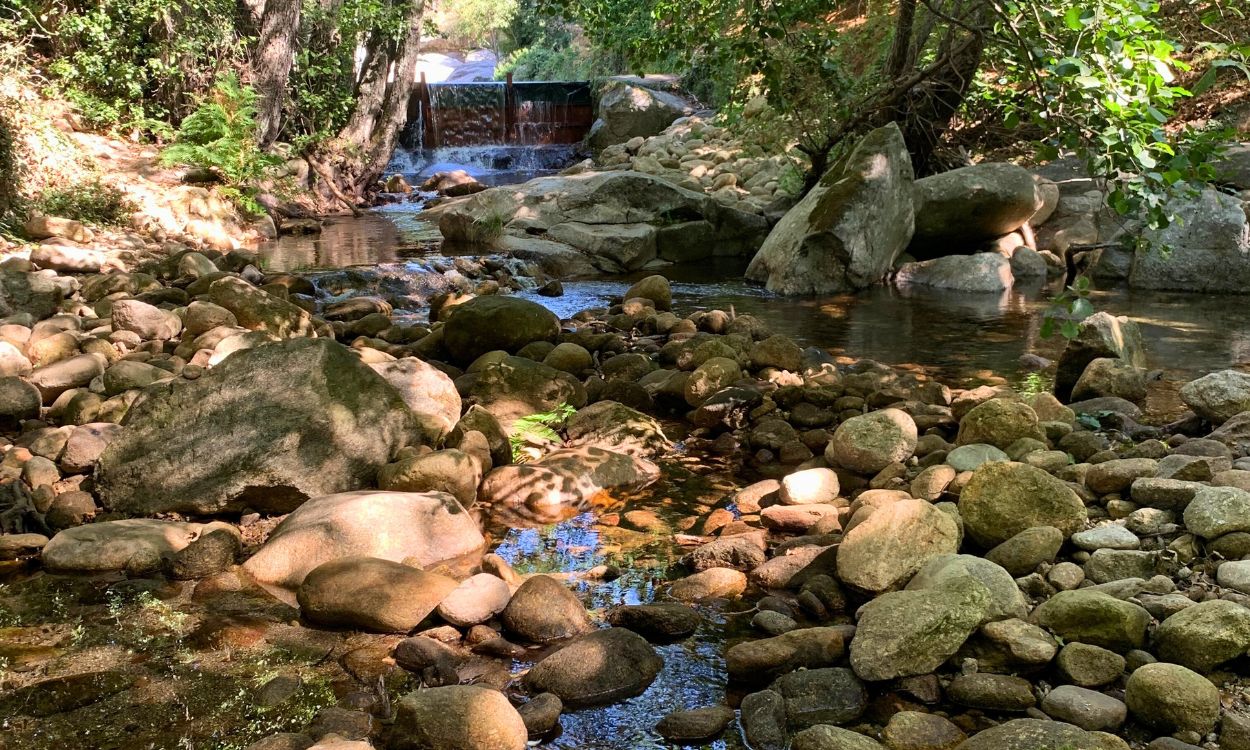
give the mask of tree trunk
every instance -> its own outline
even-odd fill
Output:
[[[259,143],[264,147],[277,139],[281,130],[281,113],[294,54],[294,44],[300,25],[301,0],[269,0],[265,4],[262,18],[260,35],[253,66],[253,84],[259,95],[257,119]]]

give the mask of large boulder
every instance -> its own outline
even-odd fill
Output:
[[[1125,702],[1135,718],[1147,725],[1165,732],[1191,731],[1203,736],[1214,730],[1221,714],[1221,698],[1219,689],[1207,679],[1181,665],[1160,662],[1144,665],[1133,671],[1126,684]]]
[[[831,168],[817,185],[774,228],[746,271],[746,279],[764,284],[770,291],[789,295],[838,293],[860,289],[882,281],[911,239],[913,226],[913,172],[908,152],[898,125],[892,124],[867,134],[844,161]]]
[[[1114,316],[1106,312],[1098,312],[1081,321],[1076,337],[1068,341],[1057,363],[1054,393],[1062,401],[1068,401],[1076,384],[1089,365],[1096,359],[1117,359],[1136,369],[1144,369],[1147,365],[1140,330],[1136,322],[1128,318]]]
[[[676,94],[620,80],[610,80],[605,86],[600,96],[597,110],[598,118],[593,124],[588,137],[588,144],[597,151],[612,145],[624,143],[635,137],[648,137],[660,134],[678,118],[692,114],[694,109],[689,102]]]
[[[504,694],[496,690],[476,685],[451,685],[423,689],[408,694],[397,701],[394,725],[388,747],[394,750],[526,750],[528,735],[523,719]]]
[[[1145,233],[1150,247],[1134,257],[1129,282],[1132,287],[1145,289],[1242,294],[1250,293],[1250,229],[1245,211],[1237,198],[1213,189],[1206,189],[1196,196],[1183,198],[1168,206],[1177,216],[1165,229]]]
[[[452,496],[444,493],[417,493],[364,491],[330,495],[309,500],[278,524],[264,544],[243,566],[260,582],[292,589],[298,587],[310,571],[323,563],[350,556],[366,556],[399,562],[406,560],[425,567],[477,553],[486,545],[477,523]]]
[[[1224,370],[1209,374],[1188,383],[1181,388],[1181,398],[1197,415],[1219,426],[1242,412],[1250,411],[1250,374],[1236,370]]]
[[[42,549],[42,563],[47,570],[92,573],[123,570],[147,571],[158,568],[162,557],[178,552],[200,537],[205,529],[204,525],[153,519],[126,519],[88,524],[59,531]]]
[[[673,446],[666,436],[659,421],[652,417],[615,401],[601,401],[580,410],[568,420],[565,429],[568,445],[572,447],[589,446],[640,457],[652,457],[670,450]]]
[[[577,408],[584,406],[587,399],[585,388],[578,379],[569,374],[525,358],[510,356],[489,364],[478,371],[459,378],[457,383],[464,386],[462,392],[469,403],[478,405],[497,419],[505,431],[511,432],[517,419],[531,415],[551,411],[564,404]]]
[[[1006,462],[989,462],[978,468],[960,494],[959,509],[969,536],[981,546],[988,549],[1004,542],[1029,528],[1041,526],[1053,526],[1067,538],[1082,528],[1087,518],[1086,508],[1078,495],[1063,482],[1040,469],[1022,463]]]
[[[446,322],[443,334],[444,345],[456,362],[467,364],[489,351],[502,350],[514,354],[526,345],[536,341],[556,341],[560,331],[559,319],[542,305],[522,298],[497,295],[477,297],[455,307]]]
[[[461,415],[461,399],[451,378],[439,369],[415,357],[409,357],[397,360],[369,365],[395,388],[416,417],[424,440],[429,444],[436,445],[454,428]]]
[[[324,563],[311,570],[300,585],[296,595],[302,615],[311,622],[327,625],[348,627],[383,633],[408,633],[424,621],[457,585],[454,579],[389,560],[363,556],[341,558]]]
[[[901,286],[921,286],[967,292],[1000,293],[1011,288],[1015,282],[1010,260],[996,253],[979,253],[971,255],[952,255],[903,264],[899,269],[895,278],[896,283]]]
[[[1027,170],[1011,164],[990,162],[960,168],[921,179],[916,182],[917,196],[914,245],[941,247],[945,254],[951,251],[950,245],[963,243],[969,250],[971,245],[1011,233],[1027,222],[1042,205],[1033,177]]]
[[[607,628],[583,635],[538,663],[522,678],[526,687],[536,693],[547,692],[555,694],[566,705],[575,707],[603,705],[639,695],[649,687],[664,666],[664,660],[642,636],[623,628]]]
[[[604,492],[626,492],[644,488],[659,478],[659,468],[647,459],[593,447],[579,447],[555,451],[534,462],[499,467],[490,472],[481,484],[478,495],[481,502],[495,506],[497,510],[507,509],[533,516],[535,520],[563,515],[564,511],[584,509],[592,497]]]
[[[144,515],[168,512],[214,514],[251,509],[275,513],[288,512],[308,498],[370,486],[379,469],[416,431],[416,419],[397,391],[341,345],[325,339],[293,339],[237,352],[196,380],[152,385],[127,413],[123,430],[102,454],[95,486],[106,509]]]
[[[837,553],[837,572],[843,581],[861,590],[879,592],[901,586],[928,562],[935,557],[957,552],[960,540],[960,527],[953,517],[925,501],[908,499],[895,502],[876,509],[866,520],[856,525],[844,537]]]

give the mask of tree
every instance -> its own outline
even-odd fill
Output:
[[[259,95],[257,111],[258,140],[263,145],[268,145],[278,138],[281,128],[281,115],[294,55],[294,46],[300,27],[301,0],[267,0],[262,13],[259,38],[252,65],[253,85]]]

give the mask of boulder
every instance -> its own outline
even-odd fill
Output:
[[[44,567],[52,571],[92,573],[125,570],[147,571],[159,568],[162,557],[179,552],[198,538],[204,529],[204,525],[154,519],[128,519],[93,523],[59,531],[42,549],[42,560]]]
[[[1184,508],[1183,519],[1185,526],[1190,532],[1206,539],[1214,539],[1226,534],[1236,532],[1250,532],[1250,491],[1232,487],[1202,487],[1194,492],[1190,501]]]
[[[785,215],[769,235],[746,271],[746,279],[764,284],[772,292],[789,295],[838,293],[864,288],[882,281],[913,236],[913,171],[901,131],[893,124],[867,134],[845,160],[833,166],[807,195]]]
[[[111,309],[111,317],[114,330],[132,331],[145,340],[165,340],[177,337],[182,329],[182,320],[175,314],[136,299],[125,299],[114,302]]]
[[[844,637],[839,629],[825,627],[817,627],[793,630],[775,637],[742,642],[729,647],[725,657],[727,671],[732,682],[757,683],[770,680],[798,669],[812,669],[834,666],[845,654]]]
[[[1204,735],[1214,730],[1221,711],[1220,691],[1217,687],[1204,677],[1180,665],[1160,662],[1141,666],[1130,675],[1125,688],[1125,701],[1134,718],[1147,725],[1166,732],[1191,731]]]
[[[1025,438],[1044,442],[1045,436],[1039,425],[1038,417],[1031,407],[1021,402],[1000,398],[992,398],[972,408],[961,420],[956,440],[959,445],[986,444],[1006,450],[1019,440]]]
[[[847,724],[859,718],[868,707],[868,693],[863,684],[850,669],[840,667],[802,670],[783,675],[773,682],[770,688],[782,695],[785,699],[788,726],[793,731],[799,731],[818,724]]]
[[[499,508],[524,508],[538,517],[568,509],[585,507],[592,497],[602,492],[619,493],[641,489],[658,479],[660,471],[657,465],[645,459],[592,447],[559,449],[536,461],[523,464],[502,466],[494,469],[484,479],[479,489],[478,499]]]
[[[81,354],[36,369],[25,379],[38,389],[44,402],[50,404],[66,391],[87,386],[97,377],[103,375],[106,363],[105,358],[98,354]]]
[[[576,707],[604,705],[640,695],[651,685],[664,665],[664,660],[644,638],[626,629],[614,627],[595,631],[579,637],[535,665],[522,679],[525,686],[533,692],[548,692],[558,696],[565,705]]]
[[[64,297],[64,290],[52,279],[40,274],[5,270],[0,270],[0,316],[9,316],[22,313],[28,313],[36,320],[47,318],[57,311]]]
[[[966,292],[1000,293],[1011,288],[1015,282],[1010,260],[996,253],[979,253],[972,255],[949,255],[928,260],[906,263],[899,268],[894,281],[900,286],[920,286]]]
[[[925,501],[908,499],[895,502],[878,508],[864,521],[856,525],[844,537],[837,553],[837,572],[842,581],[864,591],[879,592],[902,586],[929,561],[937,557],[957,552],[960,540],[960,527],[953,517]]]
[[[37,419],[41,413],[42,400],[40,391],[36,386],[17,376],[0,377],[0,424],[10,429],[16,428],[22,420]]]
[[[598,118],[594,123],[588,136],[588,144],[597,151],[612,145],[622,144],[636,137],[648,137],[658,135],[679,118],[693,113],[693,106],[678,95],[665,91],[624,81],[610,79],[600,95],[597,111]]]
[[[445,325],[443,336],[444,345],[457,362],[467,364],[490,351],[502,350],[514,354],[527,344],[537,341],[556,341],[560,330],[559,319],[542,305],[517,297],[492,295],[474,298],[454,308]]]
[[[232,313],[241,327],[254,331],[262,331],[280,337],[313,335],[314,331],[312,316],[308,312],[286,300],[268,293],[237,277],[225,277],[213,282],[208,291],[210,301]]]
[[[1101,750],[1107,746],[1098,740],[1098,736],[1066,722],[1025,718],[1012,720],[980,732],[956,747],[956,750]]]
[[[671,450],[672,444],[667,438],[659,421],[652,417],[615,401],[599,401],[580,410],[569,419],[565,426],[566,442],[569,447],[593,447],[648,459]]]
[[[982,465],[973,475],[960,494],[959,509],[969,536],[981,546],[987,548],[993,547],[1032,527],[1051,526],[1059,530],[1066,538],[1082,528],[1087,518],[1086,508],[1078,495],[1064,483],[1042,470],[1025,464],[1010,462],[993,462]]]
[[[951,553],[935,556],[922,566],[907,583],[906,590],[938,590],[948,587],[952,581],[969,578],[974,579],[983,585],[990,594],[989,602],[985,609],[985,623],[1015,618],[1020,620],[1026,616],[1028,607],[1023,595],[1011,574],[1001,566],[991,561],[972,555]]]
[[[1197,415],[1217,425],[1221,425],[1241,413],[1250,411],[1250,374],[1236,370],[1225,370],[1206,375],[1190,382],[1181,388],[1181,398]]]
[[[524,582],[512,596],[501,616],[504,626],[511,632],[530,642],[541,643],[576,636],[594,629],[588,614],[579,599],[562,584],[549,576],[535,575]]]
[[[368,365],[394,387],[416,417],[424,440],[427,444],[436,445],[448,434],[460,419],[462,405],[460,396],[451,378],[442,371],[416,357],[407,357],[393,361],[376,363]]]
[[[1211,672],[1222,664],[1245,654],[1250,648],[1250,609],[1231,601],[1211,600],[1188,606],[1166,617],[1154,632],[1155,647],[1161,659],[1179,664],[1200,672]]]
[[[388,747],[392,750],[526,750],[528,737],[526,726],[520,715],[504,694],[496,690],[476,685],[453,685],[423,689],[409,694],[399,699],[396,705],[395,721]]]
[[[1120,652],[1141,648],[1145,640],[1145,631],[1151,620],[1150,614],[1138,605],[1118,599],[1100,591],[1088,588],[1060,592],[1041,604],[1032,615],[1034,620],[1066,641],[1086,643]]]
[[[1101,358],[1120,360],[1133,368],[1144,369],[1147,365],[1140,330],[1136,322],[1126,317],[1117,317],[1105,312],[1098,312],[1086,318],[1079,324],[1077,336],[1068,341],[1058,360],[1054,392],[1059,399],[1066,402],[1072,400],[1072,390],[1091,362]]]
[[[1245,211],[1236,197],[1208,188],[1195,196],[1179,198],[1167,207],[1176,215],[1166,228],[1145,232],[1148,249],[1135,255],[1129,277],[1130,286],[1143,289],[1217,293],[1244,294],[1250,291],[1250,229]]]
[[[454,579],[384,559],[361,556],[353,556],[336,559],[317,566],[308,573],[297,590],[297,599],[303,616],[313,623],[354,628],[383,633],[408,633],[424,621],[457,585]]]
[[[1025,224],[1042,205],[1032,175],[1021,167],[1005,163],[986,162],[933,175],[916,181],[915,244],[924,247],[945,247],[962,244],[966,247],[1011,233]]]
[[[105,508],[135,514],[177,513],[214,514],[250,509],[277,513],[290,512],[307,498],[366,487],[374,481],[379,470],[415,431],[415,418],[396,390],[342,346],[324,339],[293,339],[238,352],[196,380],[152,385],[127,413],[124,431],[111,442],[100,459],[96,487]]]
[[[552,239],[579,249],[589,257],[591,263],[599,270],[608,273],[623,273],[636,270],[657,258],[657,228],[644,223],[590,224],[571,221],[551,226],[547,235]]]
[[[452,494],[466,509],[474,504],[482,477],[480,462],[465,452],[453,448],[419,455],[382,467],[379,473],[378,484],[380,489],[389,491],[410,492],[422,492],[437,491]]]
[[[299,586],[309,572],[323,563],[350,556],[366,556],[399,562],[407,560],[424,567],[479,552],[486,544],[476,522],[452,496],[444,493],[413,493],[362,491],[325,496],[309,500],[284,519],[243,567],[260,582],[293,589]]]
[[[107,260],[107,255],[94,249],[63,244],[42,243],[32,248],[30,254],[30,262],[41,269],[50,269],[54,271],[81,274],[99,272]]]
[[[672,290],[668,279],[660,275],[650,275],[631,285],[624,295],[625,300],[640,298],[646,299],[653,302],[657,310],[663,311],[672,310]]]
[[[466,401],[481,407],[494,416],[505,430],[510,433],[516,420],[530,415],[552,411],[565,404],[577,409],[586,404],[587,394],[581,382],[571,375],[525,358],[509,356],[488,364],[481,369],[458,380],[467,386],[461,391],[466,397]]]
[[[1074,386],[1071,395],[1072,400],[1079,401],[1104,397],[1116,397],[1139,403],[1145,400],[1147,393],[1146,372],[1121,359],[1098,358],[1091,361]]]
[[[899,409],[886,409],[848,419],[837,428],[825,451],[825,457],[831,463],[859,473],[874,474],[893,463],[906,461],[914,452],[918,438],[916,425],[911,416]]]

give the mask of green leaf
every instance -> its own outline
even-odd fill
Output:
[[[1071,307],[1071,316],[1077,321],[1085,319],[1094,313],[1094,308],[1092,303],[1086,298],[1081,297],[1075,300]]]
[[[1079,326],[1077,322],[1068,320],[1070,321],[1063,321],[1060,328],[1060,332],[1063,337],[1069,340],[1075,339],[1079,334]]]

